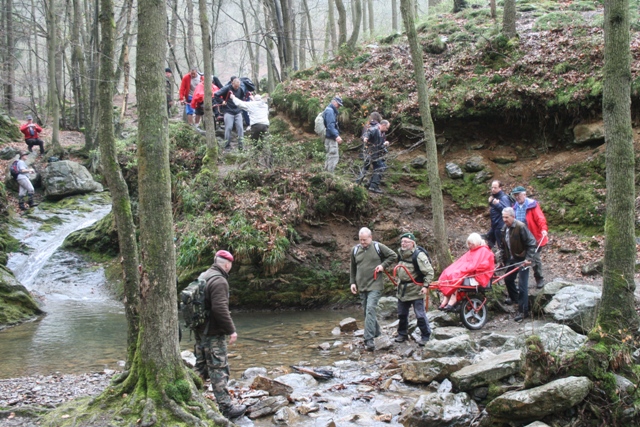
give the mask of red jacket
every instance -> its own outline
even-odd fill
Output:
[[[202,103],[204,102],[204,81],[201,81],[196,87],[192,96],[191,107],[195,109]],[[211,91],[212,97],[215,92],[219,90],[219,89],[216,85],[212,83],[211,86]]]
[[[25,140],[28,139],[35,139],[39,138],[39,133],[43,131],[41,127],[35,123],[31,122],[33,123],[27,123],[23,124],[20,128],[20,130],[25,136]],[[32,136],[29,129],[30,124],[33,128],[34,133]]]
[[[188,99],[191,86],[191,77],[190,73],[187,73],[182,79],[179,91],[179,101],[185,101]],[[203,76],[200,76],[200,79],[203,80]]]
[[[457,283],[461,278],[471,277],[475,278],[479,285],[483,287],[487,286],[494,272],[495,264],[495,258],[493,253],[486,245],[482,245],[467,252],[443,271],[438,280],[441,292],[446,296],[452,295],[462,283]]]
[[[536,243],[539,243],[541,248],[548,243],[548,237],[542,235],[542,231],[548,231],[547,222],[538,202],[532,199],[527,198],[525,199],[526,207],[526,223],[527,227],[531,232],[536,240]],[[516,205],[514,204],[513,207],[515,211]],[[542,238],[542,242],[540,242]]]

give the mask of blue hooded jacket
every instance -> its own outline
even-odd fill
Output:
[[[336,140],[340,134],[337,117],[338,117],[338,110],[331,102],[324,111],[323,115],[325,127],[325,138]]]
[[[501,230],[504,226],[504,222],[502,218],[502,210],[507,207],[511,207],[511,202],[508,196],[502,190],[494,195],[492,196],[500,202],[497,204],[490,203],[490,208],[491,228]]]

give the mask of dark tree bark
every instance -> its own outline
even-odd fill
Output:
[[[124,276],[125,310],[128,325],[127,338],[127,370],[131,365],[136,347],[139,330],[138,323],[138,285],[139,281],[138,268],[138,249],[128,189],[117,160],[114,134],[112,93],[114,76],[113,70],[114,66],[113,62],[115,38],[113,25],[113,5],[112,0],[101,0],[101,12],[100,17],[102,37],[100,51],[101,64],[100,68],[98,136],[100,147],[102,170],[112,197],[112,209],[114,214],[118,235],[120,253]]]
[[[354,27],[351,35],[348,42],[348,46],[352,49],[355,49],[358,39],[360,30],[360,26],[362,14],[362,9],[361,0],[354,0],[354,5],[355,9],[354,14]]]
[[[516,5],[515,0],[505,0],[504,5],[503,20],[502,33],[505,37],[510,39],[517,36],[516,27]]]
[[[635,187],[634,183],[635,159],[632,130],[630,89],[631,81],[631,69],[629,21],[629,0],[604,0],[604,66],[603,101],[602,105],[606,144],[606,183],[607,189],[606,204],[605,244],[603,275],[603,295],[598,317],[598,324],[609,339],[614,337],[616,342],[627,336],[637,333],[639,321],[634,305],[635,284],[634,280],[636,251],[635,232]]]
[[[447,233],[444,218],[444,213],[441,183],[438,171],[438,163],[436,142],[433,122],[431,117],[428,93],[422,54],[415,28],[412,0],[401,0],[401,11],[407,34],[414,70],[414,75],[417,91],[426,147],[427,163],[427,169],[431,198],[435,244],[435,257],[436,269],[441,271],[451,263],[451,258],[448,247]]]
[[[342,47],[342,45],[346,43],[347,39],[347,18],[346,9],[344,5],[343,0],[335,0],[336,7],[338,14],[338,47]]]
[[[453,13],[457,13],[468,7],[466,0],[454,0],[454,4]]]
[[[199,10],[203,50],[204,74],[204,103],[203,103],[206,134],[207,153],[203,160],[203,165],[212,171],[217,172],[218,146],[215,131],[214,120],[212,110],[212,103],[211,80],[213,72],[211,65],[211,41],[208,21],[206,0],[199,0]]]

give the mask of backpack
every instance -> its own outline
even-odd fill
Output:
[[[413,252],[412,259],[414,270],[415,277],[414,278],[416,282],[423,283],[424,281],[424,275],[420,269],[418,263],[418,257],[420,252],[424,253],[427,257],[430,264],[433,265],[431,259],[427,250],[421,246],[417,246],[415,251]]]
[[[180,292],[180,303],[182,315],[185,322],[185,326],[191,329],[195,329],[204,324],[207,320],[209,316],[209,311],[205,306],[205,291],[206,281],[202,279],[197,279],[189,284],[187,287]]]
[[[509,206],[514,206],[516,204],[516,200],[515,197],[510,194],[507,194],[507,196],[509,199],[511,205]]]
[[[254,84],[250,78],[246,77],[242,77],[240,78],[241,84],[245,92],[255,92],[256,88]]]
[[[382,263],[384,260],[384,258],[380,250],[379,243],[380,242],[374,241],[373,242],[374,248],[379,257]],[[352,255],[354,258],[355,260],[355,256],[358,250],[361,246],[360,244],[359,244],[354,247]]]
[[[324,111],[321,111],[316,117],[314,123],[314,127],[315,133],[319,136],[324,137],[325,135],[326,129],[324,121]]]
[[[20,171],[18,167],[18,160],[16,160],[11,164],[10,169],[10,173],[13,179],[16,181],[20,173]]]

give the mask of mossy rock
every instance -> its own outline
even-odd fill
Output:
[[[22,135],[19,129],[19,123],[10,117],[6,115],[2,114],[0,117],[0,144],[8,142],[18,141],[22,139]]]
[[[5,266],[0,266],[0,330],[8,326],[14,325],[33,318],[43,313],[27,289],[17,281],[13,274]]]
[[[89,227],[71,233],[65,240],[63,244],[64,248],[77,250],[99,254],[103,256],[113,257],[117,255],[119,251],[117,231],[115,223],[115,217],[111,211],[106,216]]]

